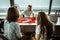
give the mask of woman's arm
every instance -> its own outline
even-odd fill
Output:
[[[37,34],[35,36],[35,40],[40,40],[41,35]]]

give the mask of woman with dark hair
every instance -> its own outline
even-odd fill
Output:
[[[17,9],[18,8],[12,7],[11,6],[8,10],[6,18],[6,21],[4,23],[4,36],[9,40],[17,40],[17,38],[20,38],[20,32],[21,34],[20,30],[20,27],[17,23],[17,22],[19,18],[19,13]]]
[[[54,29],[53,25],[54,26],[52,22],[48,19],[47,15],[43,12],[39,12],[37,18],[37,24],[36,31],[36,35],[35,36],[36,40],[49,40],[51,37],[53,33],[53,27]]]

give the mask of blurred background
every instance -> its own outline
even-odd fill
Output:
[[[59,16],[58,14],[60,14],[60,0],[53,0],[51,1],[51,0],[13,0],[13,1],[12,0],[0,0],[0,18],[5,19],[5,15],[6,15],[7,11],[10,6],[14,5],[17,6],[18,9],[22,15],[23,12],[27,8],[28,5],[32,5],[32,8],[35,15],[36,16],[37,12],[39,12],[39,11],[44,11],[46,14],[49,14],[50,18],[53,18],[53,16],[57,16],[58,15]],[[58,18],[55,17],[56,18],[55,20],[57,20]],[[57,15],[55,15],[56,13]],[[53,19],[51,19],[53,21]],[[54,14],[54,15],[53,15]]]

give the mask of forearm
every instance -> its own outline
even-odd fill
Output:
[[[41,35],[40,37],[40,35],[35,35],[35,40],[40,40]]]

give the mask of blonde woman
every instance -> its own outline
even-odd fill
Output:
[[[49,40],[51,37],[53,33],[53,26],[54,26],[52,22],[48,19],[47,15],[43,12],[39,12],[37,18],[37,22],[36,31],[36,35],[35,36],[36,40]]]

